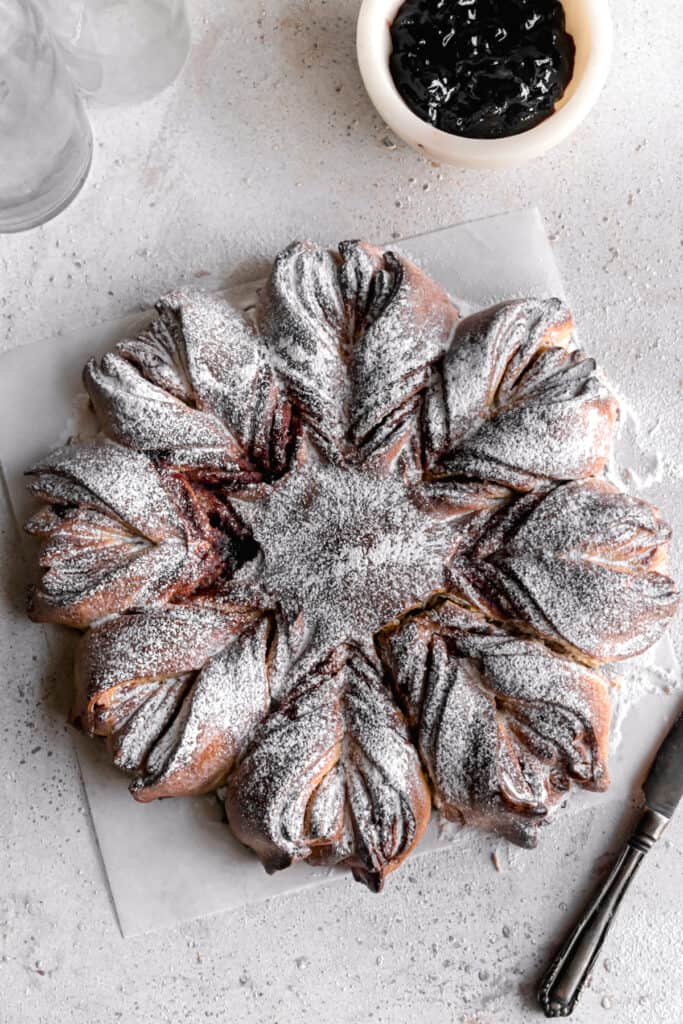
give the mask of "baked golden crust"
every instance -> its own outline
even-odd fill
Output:
[[[226,810],[232,829],[244,843],[254,848],[269,872],[303,858],[317,864],[344,864],[373,890],[379,891],[387,874],[397,867],[419,840],[428,821],[431,805],[430,793],[403,718],[390,699],[376,665],[352,647],[340,647],[313,672],[306,674],[278,708],[259,726],[239,766],[227,785]]]
[[[453,341],[433,376],[423,418],[427,462],[432,478],[468,478],[528,491],[551,482],[591,477],[602,473],[608,458],[618,411],[617,401],[597,375],[595,362],[572,345],[572,317],[560,299],[507,302],[470,316],[458,324]]]
[[[463,320],[442,289],[405,258],[360,242],[349,242],[332,251],[297,242],[281,253],[253,311],[238,311],[218,297],[179,291],[159,302],[155,323],[85,370],[85,381],[103,431],[99,438],[62,447],[30,471],[30,489],[44,503],[27,527],[42,540],[40,581],[31,598],[32,617],[85,629],[79,646],[74,721],[92,735],[106,737],[115,763],[132,775],[131,791],[138,801],[224,789],[227,817],[236,835],[273,871],[299,860],[344,865],[375,890],[419,842],[433,804],[446,816],[502,832],[528,846],[572,784],[595,790],[607,786],[609,695],[599,666],[645,649],[661,635],[678,603],[676,588],[666,574],[667,525],[650,504],[620,492],[602,478],[619,409],[591,360],[574,346],[570,313],[559,300],[523,300],[500,305]]]
[[[607,767],[610,706],[608,687],[598,673],[569,658],[558,656],[537,640],[523,638],[449,599],[438,599],[431,608],[411,613],[379,635],[379,644],[391,676],[396,697],[416,735],[418,749],[433,787],[435,804],[447,818],[498,830],[520,845],[535,846],[538,827],[574,782],[590,790],[605,790],[609,782]]]
[[[671,533],[658,510],[647,502],[621,493],[604,479],[590,479],[568,483],[515,498],[490,515],[484,514],[470,524],[468,543],[464,543],[449,566],[450,592],[497,622],[522,621],[542,640],[565,649],[569,655],[594,665],[629,658],[647,649],[660,637],[678,606],[678,592],[669,576],[666,549]]]

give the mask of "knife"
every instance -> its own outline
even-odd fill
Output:
[[[567,1017],[571,1014],[598,955],[622,898],[643,858],[662,835],[683,794],[683,710],[663,740],[644,784],[645,807],[635,829],[616,862],[607,880],[589,905],[548,968],[539,985],[537,998],[547,1018]]]

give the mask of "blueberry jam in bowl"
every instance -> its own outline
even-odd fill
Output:
[[[522,164],[548,151],[572,134],[596,102],[608,74],[612,47],[612,28],[606,0],[363,0],[357,28],[357,51],[361,75],[372,103],[395,134],[433,160],[461,166],[500,168]]]

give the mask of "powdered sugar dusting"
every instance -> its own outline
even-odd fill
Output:
[[[670,531],[650,504],[620,493],[604,481],[588,480],[564,485],[510,501],[508,506],[483,522],[469,551],[459,554],[451,567],[451,587],[494,618],[517,618],[547,640],[563,645],[572,655],[591,662],[626,658],[649,647],[665,630],[679,599],[674,583],[666,574],[665,548]]]
[[[525,844],[571,780],[598,789],[605,779],[606,695],[603,683],[585,664],[628,655],[653,643],[672,614],[678,597],[664,570],[667,529],[652,508],[590,478],[604,470],[616,415],[616,403],[589,360],[572,345],[569,313],[558,301],[507,303],[457,326],[459,313],[439,287],[405,259],[362,243],[342,243],[336,253],[298,242],[280,254],[252,317],[215,297],[180,291],[159,302],[159,320],[86,370],[86,383],[104,432],[115,441],[71,445],[39,468],[34,489],[50,506],[33,519],[33,531],[46,538],[42,560],[55,571],[36,605],[37,616],[84,626],[107,618],[85,635],[78,664],[83,697],[77,711],[89,731],[109,735],[116,761],[136,774],[131,788],[140,801],[227,786],[228,812],[236,832],[273,869],[304,856],[325,864],[342,860],[374,888],[419,839],[428,817],[429,795],[413,741],[430,776],[435,801],[447,813],[501,828]],[[410,733],[386,686],[385,669],[412,729]],[[447,588],[463,605],[442,601]]]
[[[600,473],[607,462],[617,413],[617,402],[596,373],[595,363],[574,346],[571,315],[559,300],[529,300],[504,303],[460,321],[427,399],[427,441],[434,475],[470,477],[526,490],[551,481],[580,478]]]
[[[419,839],[429,816],[430,797],[404,723],[381,682],[377,667],[353,646],[344,645],[297,686],[286,701],[264,721],[227,789],[226,806],[230,824],[243,841],[255,847],[269,870],[284,867],[295,859],[309,858],[315,863],[345,863],[373,889],[380,889],[385,875],[402,860]]]
[[[525,640],[448,601],[438,603],[431,611],[414,613],[382,636],[381,647],[395,680],[397,696],[417,734],[420,752],[435,787],[438,805],[448,818],[493,826],[524,845],[534,844],[537,827],[545,822],[553,807],[574,781],[594,789],[605,787],[609,704],[606,685],[595,672],[554,654],[537,641]]]
[[[453,541],[453,528],[447,522],[430,516],[417,507],[402,479],[383,477],[361,469],[346,469],[321,463],[314,458],[306,466],[288,476],[262,501],[236,503],[240,514],[250,526],[262,552],[259,580],[265,591],[281,604],[291,624],[301,615],[308,652],[320,658],[344,640],[357,643],[367,649],[372,633],[407,607],[420,602],[444,585],[444,569]]]

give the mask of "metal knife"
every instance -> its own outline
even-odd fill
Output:
[[[599,953],[620,902],[644,856],[661,836],[683,795],[683,712],[681,712],[663,741],[644,784],[645,808],[635,829],[616,862],[608,879],[588,907],[544,974],[538,989],[538,1000],[546,1016],[550,1018],[565,1017],[571,1014]]]

